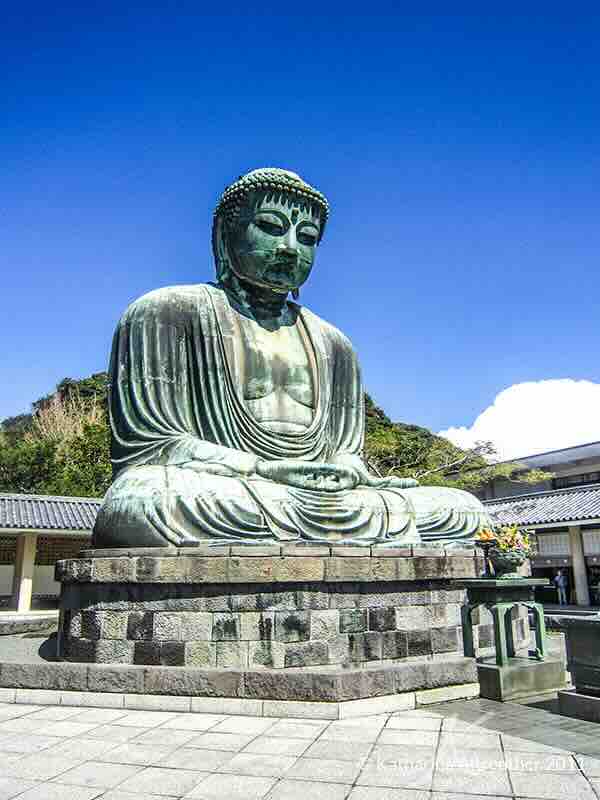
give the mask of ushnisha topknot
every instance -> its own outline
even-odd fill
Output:
[[[276,167],[266,167],[253,170],[240,177],[226,188],[221,197],[214,212],[214,217],[221,217],[230,223],[236,220],[246,197],[252,192],[283,193],[298,197],[317,207],[321,217],[321,227],[319,239],[321,240],[329,214],[329,203],[323,194],[307,183],[296,173]]]

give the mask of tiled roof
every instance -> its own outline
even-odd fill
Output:
[[[591,519],[600,519],[600,484],[584,487],[578,487],[561,490],[547,491],[486,501],[485,505],[493,521],[500,524],[538,525],[565,522],[574,522]]]
[[[60,530],[92,531],[101,502],[101,499],[91,498],[61,497],[37,495],[9,494],[0,494],[0,529],[37,530]]]

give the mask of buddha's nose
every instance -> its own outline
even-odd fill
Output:
[[[297,255],[297,243],[295,231],[291,226],[285,235],[282,242],[278,245],[277,249],[278,253],[285,256],[294,257]]]

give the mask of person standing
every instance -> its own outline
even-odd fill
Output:
[[[558,592],[559,606],[567,605],[567,590],[568,582],[566,574],[559,568],[554,578],[554,582]]]

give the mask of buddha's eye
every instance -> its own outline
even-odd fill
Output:
[[[314,226],[310,225],[311,226],[305,226],[297,231],[297,241],[306,246],[316,246],[318,239],[318,230]]]
[[[254,223],[259,229],[268,234],[275,236],[280,236],[284,234],[286,229],[281,219],[273,214],[260,214],[255,217]]]

